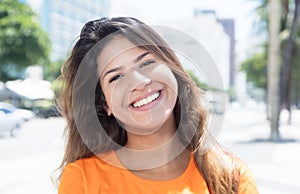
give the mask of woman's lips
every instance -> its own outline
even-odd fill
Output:
[[[139,100],[137,100],[130,104],[132,105],[129,107],[135,110],[139,110],[142,111],[147,110],[153,106],[154,106],[159,102],[163,95],[162,89],[158,91],[153,93]]]

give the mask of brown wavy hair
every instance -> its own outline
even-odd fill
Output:
[[[207,120],[208,114],[205,109],[201,106],[199,99],[202,95],[201,91],[189,77],[183,68],[175,53],[161,37],[151,28],[135,18],[125,17],[118,17],[114,18],[103,18],[86,23],[81,32],[80,36],[73,49],[71,55],[62,68],[62,78],[64,85],[61,94],[58,99],[63,115],[66,119],[67,125],[65,129],[66,141],[65,155],[59,169],[62,171],[65,165],[76,160],[93,156],[97,153],[105,152],[110,150],[117,149],[116,145],[123,146],[127,143],[127,135],[125,130],[121,127],[113,116],[107,116],[105,109],[106,105],[104,95],[99,83],[95,83],[94,94],[91,99],[93,105],[89,108],[85,105],[82,106],[89,111],[96,111],[97,118],[101,124],[106,134],[97,129],[97,127],[90,127],[85,129],[88,142],[84,141],[78,127],[78,119],[75,114],[82,111],[75,110],[74,103],[74,95],[84,92],[82,89],[87,87],[89,82],[82,78],[76,86],[75,78],[78,73],[80,65],[86,65],[83,61],[87,58],[86,55],[98,42],[103,40],[113,33],[126,37],[129,41],[141,48],[153,54],[158,58],[168,64],[172,70],[178,83],[178,98],[174,109],[174,113],[178,132],[182,141],[188,145],[188,149],[194,154],[195,160],[199,171],[203,176],[208,186],[210,193],[219,194],[232,194],[238,192],[238,179],[239,175],[232,155],[222,149],[214,139],[207,131]],[[92,118],[82,115],[80,121],[89,123]],[[105,135],[109,136],[116,144],[112,144]],[[97,78],[97,72],[94,68],[94,78]],[[93,59],[95,69],[98,64]]]

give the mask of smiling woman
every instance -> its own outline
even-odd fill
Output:
[[[123,125],[127,132],[127,136],[133,133],[144,134],[151,134],[162,126],[170,117],[176,102],[177,96],[177,82],[174,75],[168,66],[160,62],[158,57],[134,45],[127,39],[123,37],[117,37],[112,40],[104,48],[99,56],[97,61],[99,66],[100,82],[106,101],[106,110],[109,115],[114,115]],[[162,116],[161,112],[168,112]],[[105,59],[110,59],[107,64]],[[128,138],[129,142],[132,139]],[[119,45],[123,45],[121,48]]]
[[[174,52],[162,38],[151,28],[137,19],[125,17],[111,18],[103,18],[89,22],[83,27],[80,37],[63,69],[64,87],[61,98],[61,106],[63,114],[67,121],[66,133],[67,137],[67,144],[64,158],[60,167],[62,173],[59,179],[59,194],[76,193],[94,194],[103,193],[220,193],[257,193],[256,187],[250,171],[237,157],[221,148],[207,130],[207,114],[198,99],[203,95],[199,89],[184,71]]]

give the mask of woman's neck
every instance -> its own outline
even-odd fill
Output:
[[[134,170],[144,170],[156,168],[167,164],[175,159],[178,155],[182,153],[186,148],[180,139],[178,134],[176,132],[176,126],[174,116],[171,116],[165,123],[161,128],[154,133],[150,135],[139,135],[128,133],[128,142],[125,147],[120,149],[116,152],[120,160],[127,169]]]
[[[160,146],[165,143],[173,137],[176,132],[176,125],[174,115],[172,114],[160,128],[153,133],[152,134],[144,135],[136,134],[128,132],[127,131],[127,136],[128,138],[127,143],[125,146],[126,148],[136,150],[145,150],[154,149],[159,146]]]

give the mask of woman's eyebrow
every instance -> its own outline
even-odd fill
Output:
[[[145,56],[149,54],[149,52],[146,52],[142,54],[137,57],[134,61],[136,63],[142,60]],[[104,78],[107,74],[112,73],[121,69],[123,68],[121,67],[118,67],[111,69],[106,72],[103,77]]]
[[[137,57],[134,61],[136,63],[143,59],[145,56],[149,54],[149,52],[146,52]]]
[[[118,67],[111,69],[104,74],[103,79],[107,74],[112,73],[121,69],[123,68],[121,67]]]

